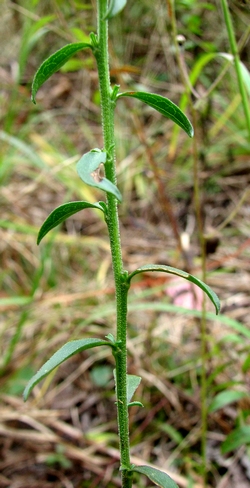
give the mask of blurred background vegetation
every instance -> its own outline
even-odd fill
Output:
[[[131,408],[132,461],[157,465],[168,472],[181,487],[245,488],[250,484],[250,330],[249,325],[250,247],[250,150],[249,135],[229,45],[220,1],[173,0],[129,1],[124,11],[110,22],[110,64],[112,81],[126,90],[139,88],[164,95],[182,107],[195,126],[195,140],[190,140],[169,121],[147,107],[133,101],[119,101],[116,112],[118,186],[125,199],[120,206],[121,230],[125,267],[131,271],[142,264],[159,263],[183,268],[207,280],[222,301],[222,314],[216,318],[209,303],[205,318],[202,312],[202,298],[191,288],[180,288],[180,283],[161,276],[144,274],[131,288],[129,315],[129,372],[143,376],[137,396],[145,408]],[[120,487],[117,475],[118,457],[112,372],[114,363],[106,351],[91,352],[74,357],[34,390],[34,397],[25,405],[22,400],[22,391],[29,378],[54,351],[69,339],[92,336],[103,337],[114,330],[114,302],[111,264],[106,228],[100,213],[86,210],[74,216],[50,235],[37,247],[36,238],[39,227],[52,209],[66,201],[84,199],[94,202],[103,197],[98,191],[81,183],[75,171],[75,164],[84,153],[95,147],[102,147],[98,82],[94,59],[87,51],[79,53],[40,89],[35,106],[30,102],[30,89],[33,75],[43,60],[68,42],[85,41],[90,32],[95,30],[95,2],[72,0],[2,0],[0,26],[0,181],[1,185],[0,250],[1,421],[0,426],[0,486],[20,488],[57,487]],[[229,1],[241,61],[250,69],[250,1]],[[249,74],[245,70],[244,81],[249,96]],[[141,478],[135,486],[142,488],[150,485]]]

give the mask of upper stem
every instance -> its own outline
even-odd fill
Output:
[[[115,356],[116,366],[116,387],[117,401],[118,423],[121,457],[122,479],[122,488],[131,488],[132,484],[130,469],[130,456],[129,433],[128,411],[127,398],[127,346],[126,342],[127,332],[127,295],[129,286],[126,280],[127,273],[123,267],[117,203],[117,199],[111,194],[107,193],[107,212],[106,219],[109,235],[115,285],[116,301],[117,333],[116,337],[119,342],[119,348]],[[104,149],[107,154],[107,159],[105,165],[105,176],[114,184],[116,184],[115,149],[114,124],[114,116],[115,102],[111,96],[112,91],[110,83],[108,51],[108,21],[104,20],[108,7],[108,0],[97,0],[97,46],[94,51],[97,63],[101,100],[102,122],[104,145]]]

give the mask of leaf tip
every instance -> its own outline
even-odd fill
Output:
[[[26,402],[28,398],[29,394],[29,383],[25,388],[23,394],[23,398],[24,402]]]
[[[36,105],[36,97],[35,99],[36,95],[32,90],[31,97],[31,99],[32,103]]]
[[[194,129],[191,123],[190,124],[190,129],[188,134],[190,138],[193,138],[194,134]]]
[[[219,298],[215,305],[216,313],[216,315],[219,315],[221,308],[221,307],[220,303]]]
[[[43,237],[42,232],[41,234],[41,229],[40,229],[37,236],[37,242],[36,240],[37,245],[39,245]]]

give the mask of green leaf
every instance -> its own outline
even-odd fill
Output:
[[[168,434],[168,435],[177,445],[181,443],[183,440],[184,439],[181,433],[170,424],[169,424],[164,421],[162,422],[156,422],[157,431],[158,430],[160,430]]]
[[[225,454],[238,448],[245,444],[250,444],[250,427],[249,425],[247,426],[242,426],[233,430],[227,437],[223,443],[222,442],[221,448],[222,454]]]
[[[179,107],[170,100],[160,95],[143,92],[136,92],[132,91],[118,94],[117,97],[118,98],[126,96],[135,98],[140,100],[150,106],[156,110],[164,116],[170,119],[178,125],[191,137],[193,137],[194,131],[191,123],[189,120]]]
[[[31,98],[34,104],[36,103],[35,99],[37,92],[42,85],[56,72],[77,52],[86,48],[92,48],[91,44],[82,42],[76,43],[69,44],[65,46],[57,51],[44,61],[38,69],[34,77],[32,85],[32,93]]]
[[[122,202],[122,197],[120,192],[116,186],[109,180],[99,175],[98,170],[100,164],[105,163],[107,156],[106,152],[100,151],[99,149],[95,149],[82,156],[82,157],[77,164],[77,170],[78,174],[83,181],[90,186],[98,188],[112,194],[116,197],[118,201]]]
[[[127,0],[110,0],[108,11],[105,17],[104,16],[104,20],[110,19],[111,18],[118,14],[125,6],[127,2]]]
[[[24,400],[26,401],[30,393],[36,384],[49,374],[53,370],[66,360],[77,353],[90,348],[106,345],[113,347],[111,343],[107,341],[94,338],[88,338],[79,340],[71,341],[67,343],[58,350],[39,370],[30,380],[27,385],[24,391]]]
[[[231,390],[226,390],[217,394],[213,399],[210,405],[208,410],[210,413],[218,410],[230,404],[248,396],[247,393],[241,391]]]
[[[133,396],[141,381],[141,377],[134,375],[127,374],[127,403],[131,403],[130,402]]]
[[[136,275],[140,273],[155,271],[161,272],[165,272],[171,274],[176,275],[185,279],[193,283],[201,288],[207,295],[215,306],[216,314],[218,314],[220,310],[220,302],[218,297],[212,289],[207,285],[199,279],[190,274],[186,272],[169,266],[163,265],[158,265],[145,265],[137,269],[128,276],[128,282]]]
[[[69,217],[82,210],[86,208],[93,208],[101,210],[105,213],[105,203],[101,202],[93,204],[83,201],[77,201],[75,202],[71,202],[63,204],[53,210],[44,222],[41,227],[39,231],[37,240],[37,244],[39,244],[43,238],[47,233],[65,220]]]
[[[134,375],[127,374],[127,403],[130,404],[130,400],[131,400],[133,396],[141,381],[141,377]],[[114,369],[113,374],[114,374],[115,386],[116,387],[117,380],[116,373],[116,369]]]
[[[133,466],[131,470],[131,471],[140,473],[145,475],[158,486],[162,488],[178,488],[178,486],[171,477],[170,477],[165,473],[155,468],[154,468],[147,466]]]
[[[112,377],[112,367],[107,365],[101,364],[103,365],[97,365],[93,367],[90,373],[91,379],[94,385],[99,387],[103,387],[107,385],[109,381]]]
[[[116,344],[116,340],[113,334],[112,333],[108,333],[105,337],[113,344],[115,345]]]
[[[245,374],[250,368],[250,355],[248,355],[245,360],[242,366],[242,370]],[[1,299],[0,302],[1,304]]]

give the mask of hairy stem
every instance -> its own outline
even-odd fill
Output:
[[[127,331],[127,294],[129,286],[126,280],[127,274],[123,267],[121,248],[117,202],[116,198],[111,194],[107,194],[107,205],[108,209],[106,218],[109,234],[116,295],[117,333],[116,338],[119,343],[119,348],[115,356],[116,366],[116,386],[117,402],[118,424],[121,458],[122,488],[131,488],[132,484],[130,469],[130,456],[129,433],[128,411],[127,398],[127,347],[126,343]],[[98,0],[97,5],[97,46],[95,50],[95,55],[97,62],[101,99],[103,136],[104,142],[104,149],[107,153],[107,160],[105,164],[105,176],[114,184],[116,184],[115,151],[114,124],[114,114],[115,102],[112,98],[112,92],[110,83],[108,51],[108,22],[105,18],[108,6],[108,0]]]

